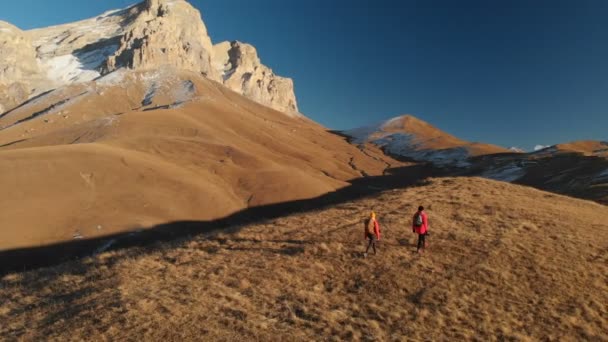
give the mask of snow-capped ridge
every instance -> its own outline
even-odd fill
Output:
[[[352,138],[351,142],[357,144],[371,143],[381,148],[387,153],[394,156],[419,161],[429,162],[435,165],[445,167],[449,166],[466,167],[470,165],[467,160],[471,156],[489,153],[509,152],[507,150],[496,146],[466,142],[436,128],[423,120],[409,114],[399,116],[371,125],[344,131],[341,133]]]
[[[184,0],[147,0],[122,9],[110,10],[94,17],[70,23],[23,31],[8,23],[0,22],[0,29],[9,39],[4,43],[0,42],[0,111],[9,110],[28,99],[51,89],[72,84],[92,81],[123,68],[138,70],[158,69],[169,66],[184,71],[197,73],[209,79],[222,83],[227,87],[257,102],[293,116],[299,116],[292,79],[276,76],[272,70],[261,63],[253,46],[242,43],[230,47],[240,51],[240,63],[230,72],[223,71],[224,65],[217,65],[214,60],[229,59],[229,51],[214,47],[199,10]],[[28,94],[16,96],[14,91],[10,94],[1,85],[9,86],[19,82]],[[236,76],[250,75],[247,79]]]

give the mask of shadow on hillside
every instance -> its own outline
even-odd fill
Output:
[[[265,220],[274,219],[298,212],[304,212],[316,210],[336,205],[341,203],[374,195],[385,190],[427,185],[426,178],[431,177],[446,176],[444,172],[428,165],[413,165],[405,167],[389,169],[385,175],[359,178],[351,181],[349,186],[311,199],[297,200],[245,209],[223,218],[210,221],[191,221],[171,222],[151,227],[142,227],[134,232],[123,233],[97,238],[68,241],[46,246],[0,251],[0,275],[54,265],[66,261],[76,259],[104,251],[121,249],[136,246],[149,246],[153,248],[152,244],[211,232],[225,230],[230,227],[232,231],[240,226]]]

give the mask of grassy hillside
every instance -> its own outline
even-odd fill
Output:
[[[151,246],[118,250],[44,269],[6,275],[0,281],[0,335],[2,339],[113,340],[232,340],[243,338],[266,340],[544,340],[607,340],[608,312],[608,208],[596,203],[564,197],[516,185],[475,178],[433,178],[421,186],[383,192],[376,195],[256,223]],[[428,252],[422,256],[415,253],[415,238],[408,225],[417,205],[426,204],[432,225]],[[361,223],[372,207],[378,213],[384,235],[378,255],[362,258],[364,243]]]
[[[385,170],[403,164],[381,154],[369,155],[306,118],[293,118],[256,103],[196,74],[165,70],[142,72],[132,71],[108,75],[109,80],[60,88],[0,116],[0,218],[0,250],[31,247],[127,232],[170,221],[187,220],[214,220],[250,207],[316,197],[349,186],[348,181],[367,175],[382,175]]]

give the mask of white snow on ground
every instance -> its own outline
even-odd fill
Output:
[[[384,122],[380,125],[380,128],[383,129],[392,125],[395,123],[400,123],[402,119],[402,117],[398,116],[399,117],[395,117]]]
[[[353,138],[353,143],[357,144],[361,144],[367,142],[373,142],[372,139],[379,139],[390,135],[392,134],[384,131],[384,127],[388,126],[395,121],[401,120],[399,116],[391,119],[387,121],[380,122],[369,126],[361,127],[341,132]]]
[[[414,134],[396,133],[385,132],[384,127],[390,126],[393,122],[402,119],[398,117],[377,124],[341,132],[352,138],[352,143],[359,144],[370,142],[384,149],[387,153],[420,161],[426,161],[442,167],[447,166],[467,167],[471,165],[467,160],[469,156],[468,151],[463,147],[438,150],[422,149],[419,143],[416,143]]]
[[[480,175],[482,177],[502,181],[508,182],[512,182],[517,180],[525,175],[525,170],[513,164],[486,171]]]
[[[54,57],[47,60],[41,61],[41,65],[46,69],[48,78],[61,84],[90,81],[100,76],[100,72],[96,69],[104,62],[106,58],[112,54],[118,49],[118,45],[112,45],[103,48],[76,55],[72,54]]]
[[[164,78],[165,74],[162,70],[157,69],[157,70],[145,72],[138,75],[139,80],[140,80],[147,83],[145,84],[150,84],[159,80],[162,78]]]
[[[92,70],[82,70],[81,65],[77,58],[72,54],[55,57],[43,62],[43,66],[47,69],[47,76],[52,80],[62,84],[66,84],[72,80],[78,78],[91,80],[99,76],[99,72]]]
[[[171,93],[171,97],[176,104],[180,104],[190,100],[194,94],[196,89],[194,83],[190,80],[181,81],[179,86],[173,88],[173,90]]]
[[[100,86],[112,86],[120,84],[124,79],[127,73],[125,69],[118,69],[97,79],[96,84]]]
[[[608,181],[608,169],[607,169],[602,172],[601,172],[595,176],[596,180],[604,180]]]
[[[549,146],[542,149],[532,152],[530,153],[539,156],[549,156],[558,153],[558,149],[554,146]]]
[[[148,89],[142,101],[142,106],[147,106],[151,104],[152,104],[153,99],[157,92],[159,87],[157,83],[155,81]]]
[[[539,151],[547,148],[551,146],[548,145],[537,145],[534,147],[534,151]]]
[[[189,101],[194,100],[196,93],[196,85],[190,80],[182,78],[176,74],[174,69],[170,68],[166,69],[161,69],[152,70],[137,74],[137,80],[146,86],[147,90],[141,103],[143,107],[149,106],[153,104],[157,107],[162,107],[173,108],[178,107]],[[159,93],[170,98],[171,103],[154,103],[154,99]]]
[[[51,51],[56,51],[50,47],[45,45],[53,45],[58,43],[66,34],[70,34],[75,37],[81,34],[96,34],[100,37],[113,37],[123,33],[125,28],[121,26],[121,18],[115,18],[126,13],[135,5],[132,5],[126,8],[108,11],[98,16],[71,23],[52,26],[44,28],[28,30],[37,38],[33,42],[34,46],[42,50],[40,52]]]
[[[358,144],[362,144],[369,141],[372,134],[379,132],[380,125],[374,125],[370,126],[363,127],[341,132],[349,136],[353,139],[351,143]]]
[[[117,45],[109,45],[102,48],[95,50],[79,53],[77,56],[83,68],[88,69],[95,69],[99,67],[108,57],[112,55],[118,50],[119,46]]]

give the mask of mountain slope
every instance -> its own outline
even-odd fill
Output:
[[[471,160],[472,165],[466,172],[470,175],[479,175],[484,177],[527,185],[549,191],[593,200],[608,205],[608,166],[607,143],[598,141],[579,141],[569,143],[554,145],[538,151],[527,153],[480,156]]]
[[[608,159],[608,142],[603,141],[585,140],[580,141],[576,141],[554,145],[535,152],[532,154],[542,156],[562,154],[567,153],[577,153],[589,157],[599,157]]]
[[[507,150],[493,145],[477,143],[470,143],[442,131],[425,122],[410,115],[397,117],[376,125],[340,132],[363,151],[371,144],[378,147],[387,154],[396,158],[430,163],[440,168],[443,175],[475,176],[532,186],[540,189],[596,201],[608,205],[608,143],[600,141],[578,141],[555,145],[530,153],[525,153],[511,149]]]
[[[175,220],[213,220],[253,206],[314,197],[348,186],[348,181],[367,175],[381,175],[386,168],[402,164],[384,156],[371,157],[304,117],[290,117],[248,99],[195,73],[164,68],[158,71],[119,70],[97,80],[61,87],[0,116],[0,185],[4,195],[0,197],[2,223],[0,231],[0,249],[34,246],[76,239],[85,239],[138,229]]]
[[[488,154],[503,153],[511,151],[494,145],[467,142],[442,131],[423,121],[410,115],[403,115],[375,125],[340,132],[352,138],[351,142],[355,144],[370,143],[381,147],[384,152],[392,156],[420,161],[427,161],[439,166],[468,166],[467,159],[471,157]]]
[[[375,196],[279,218],[155,246],[115,251],[41,270],[8,275],[0,279],[0,336],[6,339],[59,339],[234,340],[244,338],[264,340],[396,340],[606,340],[608,263],[608,210],[605,206],[501,182],[472,178],[430,179],[426,185],[403,190],[392,190]],[[421,257],[414,253],[416,243],[409,227],[411,214],[420,203],[426,205],[431,221],[428,253]],[[372,207],[377,211],[384,232],[378,255],[363,259],[362,222]]]
[[[4,190],[0,200],[0,250],[32,247],[74,240],[82,240],[128,232],[175,220],[214,220],[251,207],[319,196],[348,186],[350,181],[365,176],[381,175],[385,170],[403,164],[381,154],[368,155],[299,114],[291,80],[276,75],[262,63],[254,46],[238,42],[213,44],[198,10],[183,0],[148,0],[124,9],[110,11],[91,19],[39,29],[24,31],[0,21],[0,187]]]

